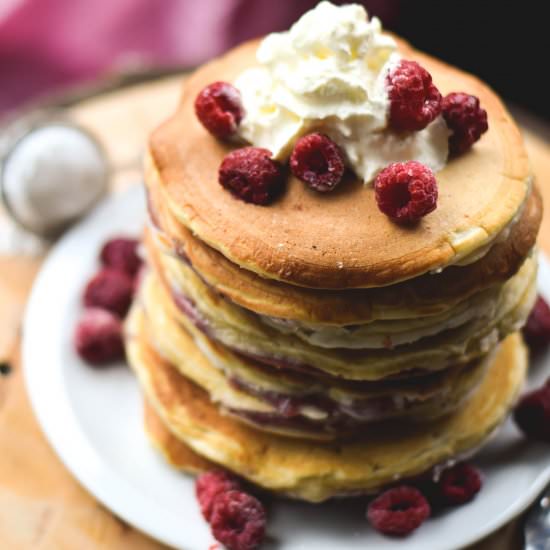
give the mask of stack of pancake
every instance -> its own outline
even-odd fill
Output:
[[[177,112],[151,135],[145,172],[150,217],[144,236],[149,265],[127,323],[127,357],[138,376],[146,400],[148,434],[172,464],[194,472],[214,464],[229,469],[267,489],[311,501],[375,491],[396,480],[418,476],[477,450],[505,419],[523,384],[528,363],[519,332],[536,296],[536,256],[533,251],[541,216],[541,202],[533,184],[520,133],[498,98],[480,81],[398,42],[404,58],[415,59],[430,71],[442,94],[463,89],[479,97],[489,116],[489,130],[470,152],[453,159],[436,175],[439,186],[438,209],[413,227],[401,227],[377,210],[373,189],[350,175],[332,194],[320,195],[290,176],[284,194],[268,207],[239,201],[217,183],[217,171],[223,156],[235,146],[221,143],[207,133],[195,117],[193,105],[197,93],[211,81],[233,81],[241,71],[255,64],[256,42],[250,42],[203,67],[188,80]]]

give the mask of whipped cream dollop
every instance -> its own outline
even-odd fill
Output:
[[[382,168],[395,161],[416,160],[436,171],[444,167],[448,153],[448,128],[440,116],[420,132],[395,133],[388,126],[389,100],[385,84],[387,73],[401,60],[394,38],[384,34],[378,18],[369,19],[364,8],[356,3],[337,7],[326,0],[301,17],[287,32],[269,34],[261,43],[256,54],[259,65],[242,72],[234,83],[241,93],[246,113],[239,129],[240,136],[254,145],[269,149],[275,158],[283,161],[288,158],[297,139],[303,135],[315,131],[327,134],[343,149],[350,167],[366,182],[370,182]]]

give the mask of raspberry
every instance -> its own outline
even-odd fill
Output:
[[[262,505],[255,497],[240,491],[233,490],[222,494],[215,501],[210,522],[213,536],[230,550],[253,550],[259,547],[265,537],[266,515]]]
[[[537,351],[541,348],[550,343],[550,308],[542,296],[538,296],[535,304],[531,312],[523,329],[523,335],[526,342],[533,351]]]
[[[83,299],[85,307],[96,307],[108,310],[116,314],[121,317],[124,317],[130,306],[134,290],[134,285],[132,279],[124,273],[109,268],[105,268],[95,275],[88,283],[85,290]]]
[[[437,183],[434,174],[427,166],[415,161],[392,163],[379,173],[374,181],[375,197],[380,210],[395,221],[401,223],[412,223],[417,221],[422,217],[436,209],[438,193]]]
[[[282,166],[271,158],[271,152],[266,149],[254,147],[246,147],[232,151],[226,155],[219,168],[219,182],[222,186],[230,191],[237,197],[247,202],[262,205],[269,203],[282,189],[284,182]]]
[[[449,93],[442,101],[442,114],[446,122],[448,127],[453,132],[449,138],[449,150],[451,154],[456,155],[462,154],[470,148],[475,142],[479,140],[482,134],[488,130],[487,112],[480,107],[479,99],[475,96],[463,93]]]
[[[129,276],[135,276],[142,264],[142,260],[138,254],[139,240],[130,238],[120,237],[114,238],[106,242],[102,248],[100,254],[100,258],[103,265],[110,268],[127,273]]]
[[[446,504],[455,505],[460,505],[472,500],[482,487],[482,479],[479,471],[472,465],[466,462],[462,462],[448,469],[443,472],[439,481],[439,488],[441,497]]]
[[[97,308],[90,308],[84,312],[76,327],[74,335],[74,342],[75,348],[80,357],[89,363],[95,365],[102,365],[120,359],[124,358],[124,352],[122,336],[122,325],[120,319],[108,311]]]
[[[404,131],[418,131],[423,129],[441,113],[441,94],[433,83],[430,73],[414,61],[403,60],[386,76],[386,84],[390,101],[390,124],[395,130]]]
[[[409,486],[401,486],[389,490],[383,493],[370,503],[367,513],[367,517],[372,526],[378,531],[384,534],[396,536],[404,536],[409,534],[417,528],[429,517],[431,512],[429,503],[419,490]]]
[[[215,82],[202,89],[195,99],[195,113],[199,120],[209,133],[220,139],[227,139],[233,136],[236,132],[238,126],[244,115],[244,110],[241,101],[239,91],[233,86],[226,82]]]
[[[318,133],[313,133],[298,139],[290,158],[290,168],[293,174],[312,188],[320,192],[327,192],[332,190],[338,185],[342,178],[345,170],[344,159],[341,149],[328,136]]]
[[[550,378],[543,387],[524,395],[516,407],[514,414],[514,420],[521,430],[530,438],[543,441],[550,442]]]
[[[203,515],[207,521],[210,521],[215,501],[220,495],[233,490],[238,490],[240,486],[237,479],[225,471],[217,470],[202,473],[197,479],[195,485],[196,496],[200,506]]]

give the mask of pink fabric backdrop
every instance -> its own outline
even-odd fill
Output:
[[[285,28],[302,13],[316,4],[316,0],[0,0],[0,114],[40,95],[66,86],[91,80],[125,68],[149,66],[195,65],[221,52],[246,38]],[[369,8],[383,17],[391,15],[388,0],[372,0],[366,2]]]

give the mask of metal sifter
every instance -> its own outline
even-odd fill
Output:
[[[6,128],[0,136],[0,193],[7,212],[19,226],[39,236],[49,238],[54,237],[92,208],[107,191],[110,169],[107,156],[101,145],[91,133],[56,111],[44,111],[19,119]]]

